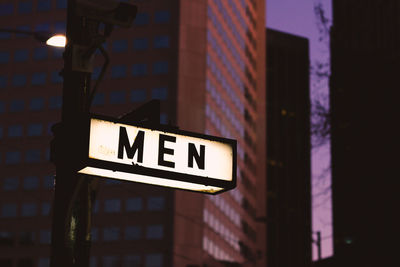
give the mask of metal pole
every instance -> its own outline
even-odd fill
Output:
[[[79,119],[87,115],[87,101],[90,89],[91,73],[76,68],[77,48],[90,46],[94,30],[92,24],[83,18],[76,15],[76,0],[68,0],[67,19],[67,44],[64,54],[64,67],[62,73],[64,79],[63,88],[62,122],[52,129],[55,135],[55,153],[56,173],[55,194],[53,208],[52,243],[51,250],[51,267],[73,267],[78,266],[83,267],[89,265],[90,236],[91,204],[93,197],[90,179],[77,174],[76,169],[76,156],[71,148],[78,136]]]
[[[317,241],[316,241],[318,252],[318,261],[321,260],[322,256],[321,258],[321,232],[319,231],[317,231]]]

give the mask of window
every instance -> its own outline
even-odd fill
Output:
[[[48,175],[43,177],[43,187],[47,189],[52,189],[54,186],[54,176],[52,175]]]
[[[30,124],[28,127],[28,136],[40,136],[42,133],[43,128],[42,124]]]
[[[157,23],[168,23],[170,19],[170,12],[168,11],[159,11],[155,12],[154,22]]]
[[[163,259],[162,254],[158,253],[153,253],[151,254],[147,254],[145,258],[145,267],[162,267],[163,265]]]
[[[27,31],[31,31],[31,30],[30,26],[26,25],[22,25],[17,27],[18,30]],[[20,33],[21,34],[16,33],[15,36],[18,38],[25,38],[29,37],[29,35]]]
[[[38,48],[34,48],[33,57],[34,60],[42,60],[47,59],[48,54],[48,50],[47,47],[36,47]]]
[[[30,163],[35,163],[40,161],[40,150],[36,149],[30,149],[32,150],[27,150],[25,156],[25,162]]]
[[[0,89],[6,88],[7,84],[7,77],[3,75],[0,75]]]
[[[108,213],[120,212],[121,201],[118,199],[106,199],[104,205],[104,211]]]
[[[14,61],[17,62],[24,62],[28,60],[28,56],[29,54],[28,50],[24,49],[19,49],[21,50],[16,50],[14,53]]]
[[[10,56],[9,52],[4,51],[0,51],[0,64],[4,64],[9,62],[10,58]]]
[[[146,238],[149,239],[162,239],[163,237],[163,225],[148,225],[146,229]]]
[[[0,139],[2,139],[3,135],[3,128],[4,127],[0,126]]]
[[[141,262],[140,260],[140,256],[138,255],[125,255],[123,261],[124,261],[123,266],[135,267],[139,267]]]
[[[51,240],[51,232],[48,230],[40,230],[39,235],[39,240],[41,244],[50,244]]]
[[[168,62],[166,61],[158,61],[153,64],[153,74],[167,74],[168,72]]]
[[[35,216],[37,212],[37,205],[34,203],[23,203],[21,209],[21,216],[24,217],[28,217]]]
[[[51,79],[52,83],[61,83],[63,82],[63,78],[59,73],[59,71],[54,71],[53,70]]]
[[[57,109],[61,108],[62,102],[62,97],[60,96],[54,96],[50,98],[50,102],[49,105],[50,109]]]
[[[141,227],[137,226],[129,226],[125,228],[125,232],[124,235],[125,240],[137,240],[141,238]]]
[[[50,213],[50,208],[51,206],[49,202],[44,202],[43,204],[42,202],[41,209],[41,215],[44,216],[48,216]]]
[[[143,63],[137,63],[139,64],[134,64],[132,68],[132,75],[135,76],[139,76],[146,75],[147,73],[147,64]]]
[[[64,50],[64,48],[54,47],[52,47],[53,57],[56,58],[62,58]]]
[[[0,231],[0,246],[12,246],[14,242],[13,239],[13,233],[6,231]],[[4,266],[1,264],[2,262],[0,261],[0,266]],[[9,266],[11,266],[10,264]]]
[[[26,14],[32,12],[32,1],[22,1],[24,2],[19,2],[18,7],[18,12],[21,14]]]
[[[136,50],[144,50],[148,48],[148,38],[135,38],[133,41],[133,49]]]
[[[103,267],[119,267],[120,265],[120,261],[118,257],[116,256],[104,256],[103,259]]]
[[[163,197],[149,197],[148,200],[147,205],[147,209],[151,211],[162,210],[164,209],[165,202],[165,198]]]
[[[103,240],[106,241],[114,241],[118,240],[119,236],[119,228],[115,227],[108,227],[103,229]]]
[[[37,5],[37,11],[49,11],[51,7],[51,1],[49,0],[38,0]]]
[[[38,262],[38,267],[48,267],[50,266],[50,262],[49,258],[40,258]]]
[[[18,151],[8,151],[10,152],[6,152],[5,163],[8,164],[15,164],[20,162],[21,157],[21,153]]]
[[[91,256],[89,262],[89,267],[97,267],[97,258],[93,256]]]
[[[153,43],[154,48],[168,48],[169,46],[169,36],[156,36],[154,39],[154,45]]]
[[[55,22],[54,25],[54,29],[56,33],[65,33],[66,31],[66,22],[64,21],[58,21],[60,22]]]
[[[43,23],[35,25],[35,31],[44,32],[50,32],[50,24],[48,23]]]
[[[34,98],[30,100],[29,106],[29,110],[33,111],[37,111],[43,109],[44,105],[44,99],[40,97],[36,97],[38,98]]]
[[[9,218],[16,217],[17,215],[17,204],[13,203],[6,203],[2,205],[1,213],[1,217],[5,218]]]
[[[21,87],[25,85],[26,85],[26,81],[27,81],[26,75],[20,74],[14,74],[12,78],[12,82],[13,86],[17,87]]]
[[[66,9],[67,7],[67,0],[57,0],[56,5],[57,8],[60,9]]]
[[[3,181],[3,190],[6,191],[12,191],[17,190],[19,183],[19,179],[16,177],[5,177]]]
[[[128,47],[128,41],[126,40],[115,40],[114,42],[113,40],[112,47],[112,51],[115,52],[126,52]]]
[[[122,78],[126,76],[126,66],[124,65],[114,65],[116,66],[112,66],[111,73],[111,77],[114,78]]]
[[[91,240],[93,241],[97,241],[98,239],[98,228],[96,228],[92,227],[91,230]]]
[[[99,77],[101,71],[101,67],[97,66],[98,67],[94,67],[91,78],[94,80],[97,80]]]
[[[42,72],[38,72],[40,73],[34,73],[32,76],[31,84],[34,85],[41,85],[45,84],[46,80],[46,73]]]
[[[138,211],[142,210],[142,198],[136,197],[134,198],[130,198],[126,200],[126,211]]]
[[[35,237],[35,236],[34,232],[28,231],[26,232],[20,232],[19,235],[19,244],[25,246],[34,245]]]
[[[22,185],[24,190],[33,190],[38,189],[39,185],[39,181],[38,177],[34,176],[26,176],[28,177],[24,177]]]
[[[125,99],[125,92],[123,91],[114,91],[110,93],[110,103],[113,104],[119,104],[124,103]]]
[[[0,40],[10,39],[11,37],[11,33],[5,32],[0,32]],[[0,13],[1,11],[1,5],[0,7]],[[0,15],[1,17],[1,13]]]
[[[0,6],[0,16],[2,16],[11,15],[13,12],[14,6],[13,8],[13,3],[1,3]]]
[[[167,98],[167,93],[168,91],[166,87],[160,87],[158,88],[153,88],[152,91],[152,99],[166,100]]]
[[[131,91],[130,98],[131,102],[144,102],[146,99],[146,89],[134,89]]]
[[[96,106],[97,105],[103,105],[105,101],[105,98],[104,93],[96,93],[96,94],[93,99],[92,105]]]
[[[11,137],[21,137],[23,132],[23,128],[22,125],[12,125],[8,127],[8,136]]]
[[[2,101],[0,101],[0,113],[4,113],[5,109],[5,103]]]
[[[24,101],[22,100],[12,100],[10,104],[10,111],[13,112],[18,112],[23,110],[24,108]]]
[[[134,25],[147,25],[149,22],[149,14],[147,13],[138,13],[134,21]]]

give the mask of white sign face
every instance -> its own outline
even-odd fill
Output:
[[[138,127],[124,124],[107,121],[91,117],[90,125],[89,146],[89,159],[92,159],[121,164],[128,166],[138,166],[148,168],[152,170],[163,171],[209,179],[224,181],[232,181],[234,176],[234,153],[232,144],[190,136]],[[223,188],[206,185],[206,179],[203,184],[198,182],[194,183],[163,177],[155,177],[118,170],[113,170],[91,167],[86,167],[79,172],[83,173],[119,179],[192,190],[212,192],[223,190]]]

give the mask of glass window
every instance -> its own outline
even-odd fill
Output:
[[[148,13],[138,13],[134,21],[134,25],[147,25],[149,23],[149,19],[150,17]]]
[[[54,71],[53,70],[51,79],[53,83],[61,83],[63,82],[63,78],[59,73],[59,71]]]
[[[7,32],[0,32],[0,40],[10,39],[11,37],[11,33]],[[0,13],[1,11],[1,5],[0,7]],[[1,13],[0,15],[1,17]]]
[[[99,232],[98,228],[92,227],[91,230],[91,240],[93,241],[97,241],[98,239],[98,232]]]
[[[41,215],[44,216],[48,216],[50,214],[50,210],[51,206],[49,202],[44,202],[43,204],[42,202],[41,209]]]
[[[99,77],[101,71],[101,67],[97,66],[98,67],[94,67],[91,78],[94,80],[97,80]]]
[[[146,75],[147,73],[147,64],[141,63],[137,63],[139,64],[134,64],[132,68],[132,75],[135,76],[139,76]]]
[[[35,25],[35,31],[44,32],[50,32],[50,24],[48,23],[43,23]]]
[[[119,228],[115,227],[108,227],[103,229],[103,240],[106,241],[114,241],[118,240],[119,236]]]
[[[13,234],[12,232],[4,231],[0,231],[0,246],[12,246],[14,242],[13,239]],[[3,266],[2,263],[0,260],[0,266]],[[12,266],[12,264],[11,264],[7,266]]]
[[[60,22],[55,22],[54,24],[54,28],[56,33],[65,33],[66,31],[66,22],[64,21],[58,21]]]
[[[170,19],[170,12],[168,11],[157,11],[156,13],[155,11],[155,15],[154,19],[155,23],[168,23]]]
[[[119,267],[120,265],[120,261],[118,257],[116,256],[104,256],[103,259],[103,267]]]
[[[0,16],[11,15],[13,13],[13,9],[14,9],[13,3],[0,3]]]
[[[12,78],[12,82],[13,86],[18,87],[20,87],[26,85],[27,80],[26,75],[22,74],[14,74]]]
[[[20,232],[19,235],[19,244],[22,245],[28,246],[30,245],[34,245],[35,239],[35,233],[30,231],[26,231],[28,232]]]
[[[48,258],[39,258],[38,263],[38,267],[49,267],[50,265],[50,259]]]
[[[47,189],[51,189],[54,188],[54,176],[52,175],[47,175],[43,177],[43,187]]]
[[[169,46],[169,36],[156,36],[154,39],[154,45],[153,43],[154,48],[168,48]]]
[[[30,124],[28,127],[28,136],[40,136],[42,134],[43,128],[42,124]]]
[[[31,31],[31,27],[27,25],[20,25],[22,26],[17,26],[18,31],[19,30],[26,31]],[[25,38],[29,37],[29,35],[20,33],[19,34],[17,33],[14,35],[18,38]]]
[[[4,113],[5,111],[5,103],[2,101],[0,101],[0,113]]]
[[[5,177],[3,181],[3,190],[6,191],[13,191],[18,189],[19,181],[18,177]]]
[[[0,88],[6,88],[7,84],[7,77],[3,75],[0,75]]]
[[[135,38],[133,41],[133,49],[136,50],[143,50],[148,48],[148,38]]]
[[[38,0],[37,5],[37,10],[40,11],[49,11],[51,7],[51,1],[49,0]]]
[[[108,213],[120,212],[121,206],[121,201],[118,199],[106,199],[104,203],[104,211]]]
[[[166,100],[167,98],[168,93],[167,95],[167,93],[168,91],[166,87],[160,87],[158,88],[153,88],[152,91],[152,99]]]
[[[168,62],[166,61],[158,61],[153,64],[153,74],[167,74],[168,72]]]
[[[34,203],[23,203],[21,209],[21,216],[26,217],[35,216],[37,212],[37,205]]]
[[[56,5],[57,8],[60,9],[66,9],[67,7],[67,0],[57,0]]]
[[[40,73],[35,73],[32,75],[31,84],[34,85],[41,85],[45,84],[46,80],[46,73],[42,72],[38,72]]]
[[[1,217],[5,218],[9,218],[16,217],[17,215],[17,204],[13,203],[4,203],[2,206],[1,213]]]
[[[162,239],[163,237],[163,225],[148,225],[146,229],[146,238],[149,239]]]
[[[32,12],[32,1],[21,1],[23,2],[19,2],[18,7],[18,12],[21,14],[26,14]]]
[[[147,97],[146,96],[146,89],[134,89],[132,90],[131,91],[130,98],[131,102],[143,102],[145,101]]]
[[[47,59],[48,55],[48,51],[47,47],[43,47],[45,46],[41,47],[38,47],[34,48],[33,57],[34,60],[42,60]]]
[[[25,176],[22,183],[24,191],[25,190],[33,190],[38,189],[39,185],[39,181],[38,177],[34,176],[27,176],[26,178]]]
[[[40,160],[40,150],[36,149],[30,149],[32,150],[27,150],[25,156],[25,162],[29,163],[33,163],[41,161]]]
[[[141,260],[139,255],[125,255],[123,259],[123,266],[135,267],[139,267],[141,263]]]
[[[0,139],[2,139],[3,135],[3,128],[4,127],[0,126]]]
[[[159,197],[149,197],[148,200],[147,205],[147,209],[151,211],[162,210],[164,209],[165,202],[165,198],[161,196]]]
[[[19,163],[21,158],[21,154],[20,151],[8,151],[7,153],[6,151],[5,163],[8,164],[14,164]]]
[[[128,41],[126,40],[115,40],[114,42],[113,40],[112,47],[112,51],[115,52],[123,52],[127,51],[128,45]]]
[[[119,104],[124,103],[126,97],[125,96],[125,92],[123,91],[112,91],[110,94],[110,103],[113,104]]]
[[[62,97],[60,96],[54,96],[50,98],[50,102],[49,105],[50,109],[57,109],[61,108],[62,104]]]
[[[93,99],[92,105],[96,106],[97,105],[103,105],[105,101],[105,98],[104,93],[96,93],[96,94]]]
[[[0,64],[8,63],[10,59],[10,53],[6,51],[0,51]]]
[[[44,99],[41,97],[35,97],[37,98],[32,98],[30,101],[29,105],[29,109],[32,111],[37,111],[43,109],[44,105]]]
[[[17,62],[24,62],[28,60],[28,56],[29,54],[28,50],[24,49],[19,49],[21,50],[16,50],[14,53],[14,61]]]
[[[147,254],[145,257],[145,267],[162,267],[163,265],[163,259],[162,254],[158,253],[153,253],[151,254]]]
[[[142,198],[138,197],[134,197],[136,198],[130,198],[126,200],[126,211],[138,211],[142,210],[143,206],[142,202]]]
[[[47,230],[40,230],[39,236],[39,240],[41,244],[50,244],[51,240],[51,231]]]
[[[54,47],[52,47],[53,57],[56,58],[62,58],[64,50],[64,48]]]
[[[137,240],[141,238],[141,227],[139,226],[129,226],[125,228],[125,231],[124,236],[125,240]]]
[[[126,66],[124,65],[114,65],[116,66],[112,66],[111,71],[111,77],[114,78],[121,78],[126,76]]]
[[[23,133],[23,129],[22,125],[12,125],[8,127],[8,136],[11,137],[21,137]]]
[[[12,100],[10,104],[10,112],[18,112],[23,110],[24,108],[24,101],[22,100]]]
[[[93,256],[91,256],[89,262],[89,267],[97,267],[97,258]]]

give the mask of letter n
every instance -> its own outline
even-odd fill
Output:
[[[205,147],[204,145],[200,145],[200,155],[196,149],[195,145],[193,143],[189,143],[188,146],[188,167],[194,168],[193,167],[193,159],[195,159],[198,167],[200,169],[205,169]]]

